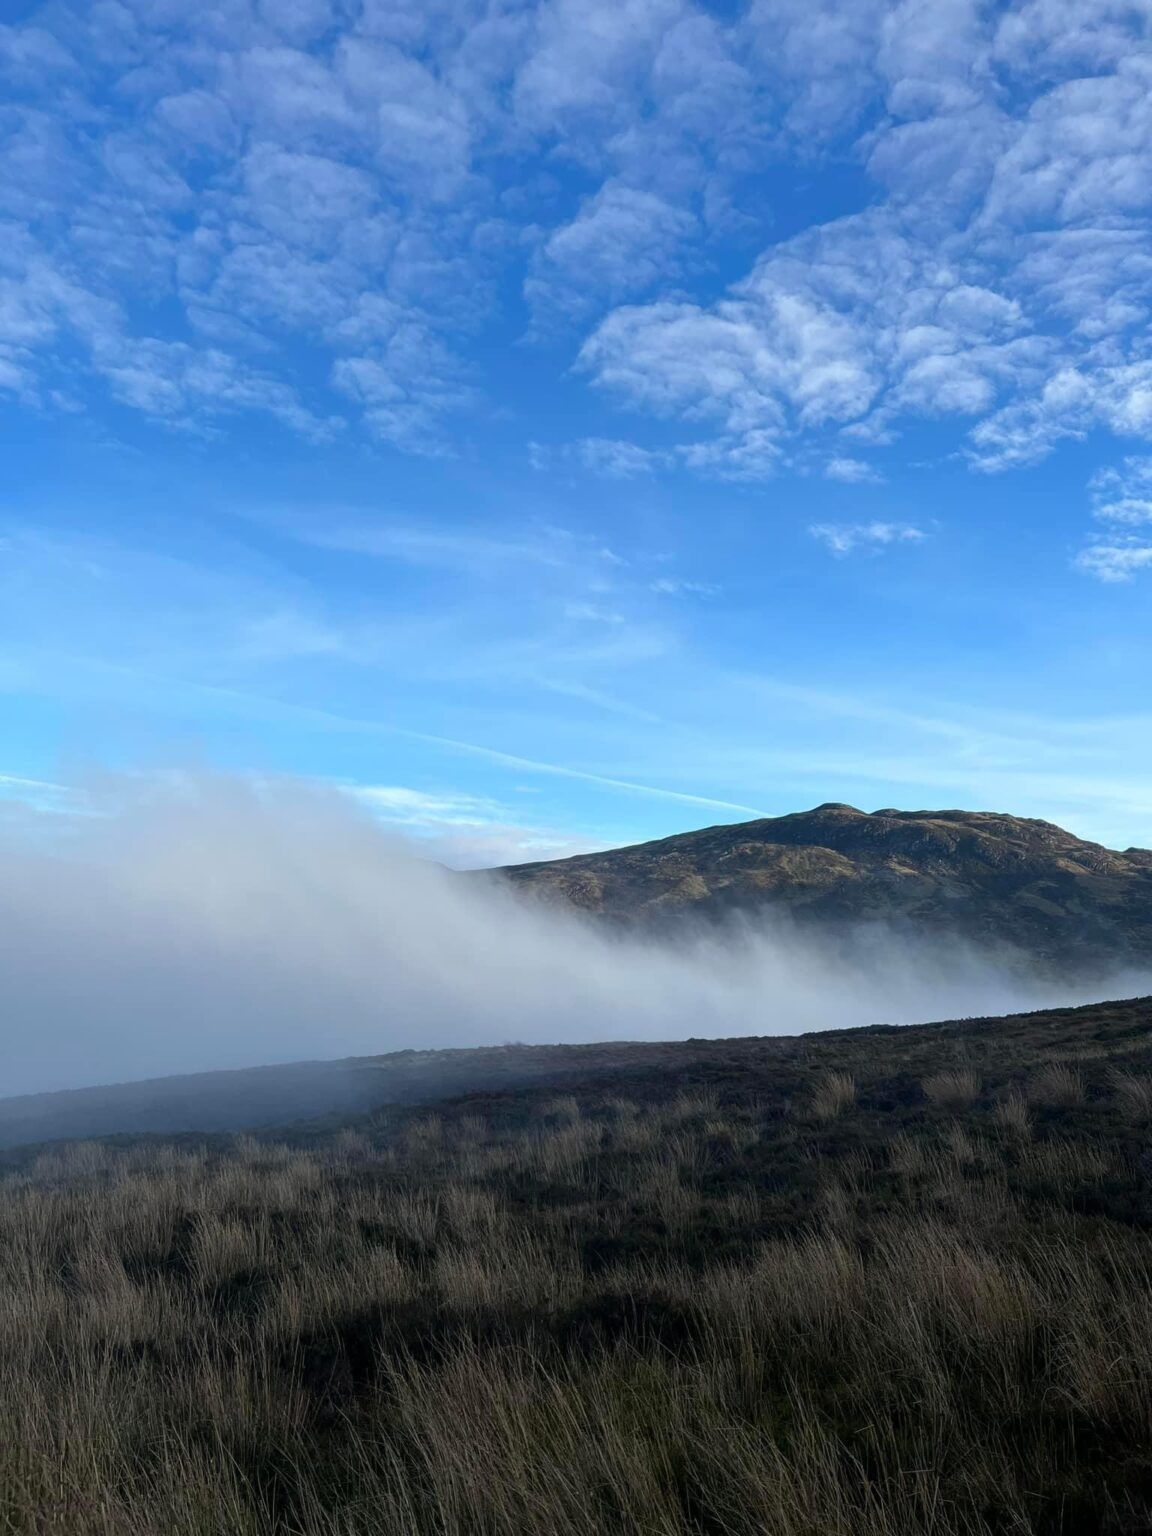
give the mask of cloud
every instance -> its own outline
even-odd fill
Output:
[[[676,577],[665,576],[653,580],[649,585],[652,592],[664,596],[680,596],[684,595],[707,596],[716,595],[721,589],[717,584]]]
[[[1133,530],[1152,526],[1152,456],[1128,456],[1118,465],[1097,471],[1089,483],[1093,517],[1109,526],[1109,531],[1092,539],[1073,559],[1076,567],[1099,580],[1111,584],[1127,582],[1152,565],[1152,539]]]
[[[970,281],[941,261],[939,253],[886,214],[857,215],[804,234],[773,249],[727,297],[709,308],[682,302],[622,307],[612,312],[585,344],[579,361],[596,383],[661,414],[720,421],[732,457],[765,438],[779,445],[804,433],[896,420],[906,414],[974,416],[986,411],[1001,393],[1043,373],[1045,342],[1025,334],[1021,308],[1012,298]]]
[[[347,798],[290,784],[255,786],[234,780],[172,776],[103,781],[99,813],[76,825],[70,842],[38,843],[0,823],[0,949],[6,1004],[0,1030],[7,1093],[224,1067],[519,1039],[556,1041],[776,1032],[995,1013],[1072,998],[996,956],[946,942],[911,945],[875,931],[823,945],[769,920],[725,935],[683,934],[674,944],[598,932],[576,917],[518,901],[492,881],[450,874],[407,850]]]
[[[656,301],[615,309],[586,342],[581,361],[593,379],[636,406],[685,421],[713,420],[720,430],[694,457],[698,467],[749,464],[752,441],[765,474],[780,460],[763,448],[837,428],[863,440],[890,440],[906,419],[951,416],[975,418],[970,455],[976,469],[998,470],[1036,461],[1060,441],[1102,425],[1119,434],[1152,435],[1145,351],[1138,327],[1147,324],[1152,288],[1147,108],[1152,51],[1134,9],[1107,1],[1079,8],[1036,3],[1000,19],[965,2],[930,7],[908,0],[896,6],[762,5],[752,13],[761,68],[781,81],[788,131],[832,142],[881,113],[858,142],[872,175],[888,193],[867,213],[818,225],[765,251],[747,276],[714,303]]]
[[[117,400],[179,428],[209,424],[223,415],[258,411],[309,437],[323,437],[342,413],[313,375],[360,407],[369,431],[419,453],[443,442],[443,422],[471,401],[446,335],[461,325],[461,290],[482,291],[484,259],[468,255],[477,207],[449,234],[469,171],[471,144],[467,104],[417,59],[345,27],[321,45],[321,12],[303,5],[283,14],[205,13],[179,33],[162,8],[124,15],[128,60],[86,28],[80,9],[64,5],[50,23],[86,70],[70,94],[54,97],[50,119],[39,108],[45,73],[25,79],[11,134],[27,153],[8,153],[0,198],[23,219],[16,248],[8,241],[8,262],[22,312],[40,317],[37,334],[20,325],[18,358],[0,351],[8,382],[45,401],[56,373],[76,370],[60,350],[66,335],[84,344],[81,382],[107,385]],[[368,336],[363,319],[380,302],[388,304],[388,329]],[[131,68],[131,112],[116,112]],[[312,367],[299,367],[301,344],[311,350]],[[377,379],[386,376],[392,393],[383,400]],[[136,69],[163,56],[165,68]]]
[[[727,19],[693,0],[536,0],[509,9],[469,0],[330,8],[320,1],[202,6],[191,16],[162,5],[91,9],[65,0],[0,31],[0,62],[10,100],[0,126],[0,388],[46,411],[67,400],[97,411],[110,400],[178,430],[214,432],[252,412],[314,440],[356,431],[410,453],[445,453],[502,383],[488,360],[516,339],[526,294],[536,330],[568,351],[533,353],[558,381],[571,359],[606,400],[677,422],[684,438],[664,462],[711,475],[762,479],[789,462],[848,462],[852,445],[893,441],[913,421],[949,422],[974,468],[990,473],[1037,461],[1062,441],[1096,430],[1152,439],[1152,107],[1152,44],[1141,8],[1115,0],[1026,0],[1007,9],[961,0],[762,0]],[[840,172],[859,166],[860,187],[846,195]],[[629,435],[607,427],[587,441],[624,442]]]
[[[603,304],[668,279],[686,251],[729,218],[732,178],[743,174],[758,92],[741,61],[741,29],[715,21],[691,0],[629,0],[616,4],[548,0],[511,10],[450,0],[436,7],[434,27],[418,7],[369,5],[334,10],[319,0],[203,7],[191,18],[164,6],[120,7],[93,19],[72,0],[0,32],[0,64],[15,95],[0,130],[5,169],[0,206],[89,302],[116,308],[119,351],[134,355],[207,339],[214,367],[237,379],[258,373],[264,387],[233,392],[228,410],[266,410],[292,430],[353,410],[369,432],[411,452],[441,450],[477,397],[461,385],[470,340],[500,304],[500,289],[526,285],[536,305],[555,314],[598,313]],[[221,413],[169,375],[165,392],[124,381],[120,362],[113,380],[118,400],[179,427]],[[15,356],[0,352],[0,383],[47,404],[53,375],[65,362],[44,330]],[[546,168],[550,155],[581,172],[566,186],[542,171],[536,196],[524,165]],[[98,403],[98,381],[111,377],[98,360],[84,380]],[[299,396],[291,412],[277,402],[289,390]],[[398,350],[395,334],[417,338]]]
[[[1076,556],[1074,562],[1077,567],[1102,582],[1113,584],[1131,581],[1139,572],[1152,568],[1152,543],[1144,543],[1133,537],[1105,539],[1094,542]]]
[[[1102,469],[1093,476],[1089,486],[1095,517],[1108,523],[1132,526],[1152,523],[1152,456],[1128,456],[1120,466]]]
[[[836,456],[827,461],[823,471],[826,478],[852,484],[871,484],[882,483],[884,477],[875,468],[864,461],[846,456]]]
[[[895,545],[922,542],[927,536],[923,530],[914,526],[880,521],[857,524],[816,524],[809,527],[809,533],[839,558],[860,550],[875,552]]]
[[[601,302],[642,293],[675,272],[678,252],[696,233],[696,219],[688,212],[643,189],[612,181],[605,184],[582,208],[574,220],[551,233],[540,250],[524,289],[529,302],[538,308],[556,305],[571,313],[597,308]]]
[[[0,806],[9,817],[15,808],[22,808],[31,813],[46,814],[74,815],[83,813],[83,800],[72,787],[50,781],[8,774],[0,774]]]
[[[507,806],[493,799],[456,792],[431,793],[403,786],[358,784],[341,786],[348,795],[368,809],[379,824],[402,831],[419,850],[454,868],[474,868],[539,859],[566,857],[604,845],[600,841],[522,822]]]
[[[594,566],[616,563],[610,551],[590,547],[588,540],[554,525],[534,525],[476,533],[469,525],[432,524],[392,512],[371,516],[349,509],[328,507],[305,515],[283,510],[251,514],[251,521],[312,547],[355,555],[471,573],[486,567],[522,564],[565,570],[588,561]]]
[[[648,449],[629,441],[616,439],[586,438],[573,445],[571,449],[587,469],[610,478],[626,479],[650,474],[668,462],[668,456],[661,452]]]

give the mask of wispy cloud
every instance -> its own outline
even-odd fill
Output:
[[[824,474],[827,478],[850,484],[871,484],[882,483],[884,477],[875,467],[862,460],[846,456],[836,456],[827,461],[824,467]]]
[[[372,813],[382,825],[393,828],[418,841],[435,859],[456,867],[485,867],[493,864],[568,856],[604,846],[604,839],[575,836],[572,832],[525,822],[505,802],[455,791],[430,792],[397,785],[351,784],[339,786]]]
[[[649,585],[652,592],[662,596],[696,596],[709,597],[716,596],[721,590],[718,584],[673,576],[662,576],[652,581]]]
[[[1138,573],[1152,566],[1152,537],[1136,530],[1152,528],[1152,456],[1128,456],[1118,465],[1099,470],[1092,478],[1089,485],[1093,517],[1108,528],[1107,532],[1095,536],[1074,558],[1074,566],[1101,581],[1113,584],[1131,581]]]
[[[610,479],[625,480],[649,476],[660,470],[674,467],[678,461],[677,453],[647,448],[628,439],[589,437],[572,442],[549,445],[532,441],[528,446],[528,458],[534,469],[543,472],[553,472],[559,469],[571,470],[573,466],[593,474]]]
[[[432,523],[385,512],[374,515],[328,508],[303,513],[281,512],[250,514],[252,520],[300,542],[325,550],[421,565],[470,569],[499,564],[526,564],[560,568],[588,555],[587,540],[552,525],[517,530],[504,536],[491,529],[479,532],[464,526]]]
[[[921,543],[927,536],[925,531],[915,526],[880,521],[857,524],[814,524],[808,529],[811,535],[837,556],[845,556],[857,551],[877,552],[896,545]]]
[[[596,438],[586,438],[573,447],[583,465],[594,472],[614,478],[626,479],[641,475],[648,475],[669,462],[667,455],[624,440]]]
[[[1152,569],[1152,543],[1142,542],[1135,538],[1125,538],[1121,536],[1094,542],[1076,555],[1074,563],[1079,569],[1105,583],[1122,583],[1130,581],[1141,571]]]

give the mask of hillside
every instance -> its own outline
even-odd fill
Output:
[[[1152,1530],[1152,1073],[1152,998],[1005,1018],[910,1027],[590,1050],[580,1071],[260,1136],[78,1143],[7,1153],[0,1161],[0,1526],[10,1536],[713,1536],[1128,1536]]]
[[[808,812],[708,828],[618,850],[503,868],[499,873],[520,891],[620,923],[647,925],[781,909],[801,921],[828,924],[883,921],[1004,944],[1064,971],[1147,961],[1152,957],[1152,850],[1118,852],[1078,838],[1051,823],[986,812],[883,810],[868,814],[842,804],[826,804]]]
[[[605,1042],[587,1045],[514,1045],[420,1051],[404,1050],[382,1055],[207,1072],[0,1098],[0,1148],[53,1140],[108,1136],[251,1130],[324,1117],[348,1117],[383,1104],[419,1103],[481,1088],[502,1088],[542,1080],[556,1082],[571,1074],[638,1064],[667,1054],[668,1045]]]

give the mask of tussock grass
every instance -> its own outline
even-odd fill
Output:
[[[835,1071],[827,1074],[813,1091],[809,1105],[809,1114],[818,1121],[828,1121],[841,1114],[855,1102],[857,1090],[855,1079],[848,1073]]]
[[[932,1074],[925,1078],[922,1085],[925,1095],[932,1103],[953,1109],[966,1107],[971,1104],[980,1096],[982,1085],[979,1077],[973,1070],[959,1068]]]
[[[1008,1040],[967,1097],[928,1093],[927,1082],[958,1075],[909,1032],[815,1041],[754,1077],[713,1070],[699,1083],[672,1072],[539,1089],[481,1095],[295,1137],[62,1146],[12,1161],[0,1184],[0,1533],[6,1536],[756,1536],[1120,1536],[1152,1528],[1152,1199],[1143,1164],[1141,1042],[1121,1018],[1113,1048],[1071,1070],[1075,1095],[1034,1064],[1033,1040]],[[828,1114],[789,1112],[825,1100]]]
[[[1109,1074],[1109,1083],[1126,1116],[1136,1121],[1146,1122],[1152,1119],[1152,1074],[1132,1072],[1114,1069]]]
[[[1035,1105],[1057,1108],[1073,1108],[1082,1103],[1084,1098],[1084,1087],[1082,1075],[1079,1071],[1063,1063],[1054,1063],[1045,1067],[1034,1075],[1028,1085],[1028,1098]]]
[[[1032,1132],[1032,1121],[1027,1101],[1022,1094],[1015,1090],[994,1105],[993,1118],[1000,1131],[1007,1135],[1026,1139]]]

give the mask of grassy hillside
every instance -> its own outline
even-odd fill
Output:
[[[643,1063],[666,1061],[669,1048],[662,1044],[606,1042],[586,1045],[510,1045],[438,1050],[405,1050],[382,1055],[180,1075],[101,1086],[0,1098],[0,1149],[49,1140],[202,1131],[255,1130],[323,1116],[346,1118],[385,1103],[423,1103],[470,1090],[516,1085],[601,1070],[630,1070]]]
[[[0,1189],[0,1531],[17,1536],[552,1536],[969,1536],[973,1533],[1136,1533],[1152,1527],[1152,999],[996,1021],[761,1041],[690,1042],[549,1084],[494,1089],[277,1137],[77,1144],[9,1153]]]
[[[882,810],[870,815],[843,804],[826,804],[807,812],[703,829],[640,845],[504,869],[498,873],[521,893],[628,925],[666,925],[688,917],[714,919],[775,909],[806,923],[832,927],[873,922],[1013,949],[1055,970],[1080,971],[1145,963],[1152,950],[1152,851],[1135,849],[1119,852],[1085,841],[1048,822],[988,812]]]

